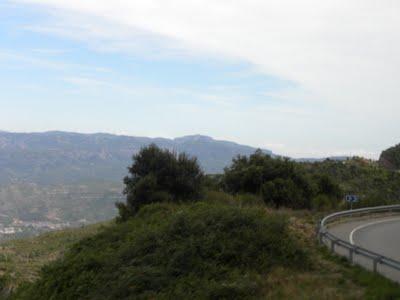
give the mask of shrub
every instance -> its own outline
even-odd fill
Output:
[[[317,174],[319,175],[315,176],[315,180],[317,185],[317,190],[318,188],[317,194],[322,194],[333,198],[340,199],[342,196],[342,192],[339,186],[333,179],[333,178],[325,174]]]
[[[220,191],[208,190],[207,190],[204,197],[203,201],[212,204],[227,204],[234,205],[236,201],[235,200],[234,196],[225,192]]]
[[[263,198],[266,204],[271,204],[277,208],[281,207],[281,206],[297,208],[309,208],[310,204],[309,204],[307,199],[303,195],[303,191],[290,179],[285,179],[279,178],[265,183],[262,188],[262,192]]]
[[[167,150],[162,150],[155,145],[151,145],[142,149],[138,154],[133,157],[133,163],[129,170],[130,175],[124,178],[125,188],[124,192],[127,197],[126,203],[116,203],[119,210],[119,220],[125,221],[129,216],[133,215],[144,205],[158,202],[179,201],[192,201],[200,198],[203,184],[203,174],[195,158],[190,158],[184,153],[177,155]]]
[[[341,197],[341,190],[338,184],[334,182],[330,176],[326,175],[313,174],[307,171],[302,164],[290,160],[285,158],[273,158],[259,150],[248,157],[244,156],[237,156],[230,167],[225,169],[224,175],[222,181],[222,185],[225,191],[234,194],[250,193],[257,196],[262,196],[265,203],[279,207],[283,206],[298,209],[307,209],[311,208],[311,199],[320,194],[326,195],[332,198],[337,198]]]
[[[36,283],[17,292],[18,299],[169,299],[195,298],[193,299],[234,299],[259,298],[263,286],[262,275],[268,273],[273,267],[282,266],[297,269],[309,268],[310,261],[307,254],[288,229],[287,219],[277,215],[266,215],[262,209],[254,209],[222,205],[213,205],[201,203],[189,206],[174,206],[163,204],[149,205],[141,209],[135,217],[126,222],[117,224],[94,237],[82,241],[74,246],[63,259],[55,262],[43,270],[41,277]]]
[[[331,198],[326,195],[320,194],[313,198],[311,202],[311,207],[314,209],[319,210],[335,208],[337,206],[338,202],[334,199]]]
[[[263,198],[260,196],[255,194],[247,193],[241,193],[243,194],[239,194],[235,195],[235,198],[237,202],[238,202],[240,206],[259,206],[264,204]]]

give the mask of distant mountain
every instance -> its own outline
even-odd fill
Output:
[[[127,173],[126,167],[131,163],[132,155],[148,144],[154,143],[163,148],[178,152],[185,152],[198,158],[200,164],[206,173],[221,173],[225,167],[231,163],[232,158],[238,155],[248,155],[254,152],[255,148],[231,142],[215,140],[211,137],[199,135],[188,136],[172,139],[124,136],[100,133],[96,134],[84,134],[54,131],[41,133],[13,133],[0,131],[0,184],[5,184],[23,182],[31,182],[39,184],[71,184],[83,181],[97,181],[101,180],[119,182]],[[267,153],[271,154],[270,150],[263,150]]]
[[[330,156],[332,157],[318,158],[299,158],[295,159],[295,161],[300,162],[306,162],[311,163],[322,162],[326,160],[341,161],[345,161],[351,158],[350,156]]]
[[[400,144],[396,145],[383,151],[380,156],[379,160],[379,164],[384,167],[391,170],[400,170]]]

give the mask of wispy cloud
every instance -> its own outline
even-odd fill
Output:
[[[164,51],[177,54],[202,52],[218,54],[225,57],[247,61],[266,73],[295,82],[310,92],[320,101],[329,101],[335,104],[360,109],[360,104],[379,106],[383,103],[400,108],[397,99],[400,94],[400,90],[395,79],[400,71],[397,55],[400,49],[400,41],[395,34],[400,28],[400,21],[394,13],[400,5],[392,1],[382,1],[378,7],[373,0],[361,1],[323,1],[309,0],[303,1],[285,0],[261,2],[256,0],[228,2],[169,1],[124,1],[112,2],[105,0],[25,0],[20,2],[38,4],[53,8],[52,12],[59,12],[63,17],[64,23],[48,26],[31,26],[30,29],[84,39],[91,37],[98,48],[108,51],[125,49],[141,51],[145,53],[152,49],[160,56]],[[376,101],[382,90],[390,90],[390,95],[385,93]],[[86,22],[75,22],[85,15]]]
[[[40,48],[36,48],[31,50],[33,53],[43,55],[56,55],[65,54],[69,52],[71,52],[66,49],[52,49]]]
[[[7,65],[11,65],[15,68],[26,68],[27,65],[32,65],[36,67],[44,69],[48,69],[62,71],[72,71],[77,72],[81,71],[92,72],[98,72],[105,73],[110,72],[110,69],[104,67],[85,64],[72,63],[66,62],[58,57],[59,54],[64,53],[63,50],[45,49],[33,49],[28,52],[30,53],[22,52],[12,51],[8,49],[0,49],[0,62],[7,63]],[[48,55],[50,53],[55,54],[49,58]],[[9,63],[14,62],[11,64]]]

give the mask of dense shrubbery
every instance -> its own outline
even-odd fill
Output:
[[[190,158],[184,153],[177,155],[167,150],[162,150],[155,145],[151,145],[142,149],[138,154],[133,157],[133,163],[129,170],[130,175],[124,178],[125,188],[124,192],[127,197],[126,203],[116,203],[120,214],[119,219],[124,220],[133,215],[144,205],[157,202],[180,201],[186,202],[195,200],[200,198],[202,190],[203,178],[203,174],[197,162],[196,158]]]
[[[363,207],[398,203],[400,198],[400,173],[391,171],[380,167],[376,162],[356,157],[345,161],[326,160],[322,162],[312,163],[305,163],[303,164],[307,171],[314,176],[325,176],[333,177],[339,184],[344,194],[356,194],[360,196],[360,201],[353,206],[356,207]]]
[[[141,150],[134,158],[133,165],[129,168],[130,176],[125,178],[125,193],[127,197],[126,203],[118,203],[119,213],[119,220],[125,220],[137,213],[140,207],[147,204],[159,202],[184,202],[198,200],[204,190],[213,191],[223,190],[233,195],[252,195],[257,198],[262,197],[265,203],[278,208],[282,206],[298,209],[304,209],[328,207],[334,207],[342,195],[340,188],[329,175],[316,173],[312,175],[300,164],[288,159],[278,158],[273,158],[259,151],[248,157],[240,156],[234,159],[231,166],[225,169],[224,175],[204,176],[195,159],[188,158],[185,154],[176,155],[166,150],[162,150],[152,145]]]
[[[266,203],[278,207],[282,206],[294,208],[312,208],[314,198],[323,195],[334,203],[341,197],[341,190],[331,177],[319,174],[311,175],[306,171],[302,165],[288,159],[277,158],[273,158],[258,151],[249,157],[241,156],[234,159],[232,165],[226,169],[223,178],[223,187],[226,191],[234,194],[239,193],[252,193],[257,195],[261,195]]]
[[[261,275],[266,274],[275,266],[284,266],[290,268],[304,269],[310,267],[308,256],[288,228],[287,220],[280,215],[267,215],[264,210],[252,208],[239,208],[235,206],[207,204],[203,202],[192,205],[154,204],[142,208],[135,217],[126,222],[118,224],[93,237],[76,244],[64,259],[55,262],[43,270],[41,279],[34,284],[20,290],[16,296],[19,299],[160,299],[234,299],[257,298],[264,284]]]

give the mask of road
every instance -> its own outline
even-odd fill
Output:
[[[340,238],[353,244],[393,259],[400,261],[400,217],[390,216],[390,217],[370,219],[361,220],[348,222],[332,226],[328,231]],[[380,266],[380,272],[384,275],[396,281],[400,282],[400,272],[391,270],[384,266]],[[355,257],[355,262],[371,270],[372,266],[371,261],[368,260],[361,257]],[[340,248],[335,250],[340,254],[347,255],[347,252],[343,249]]]

